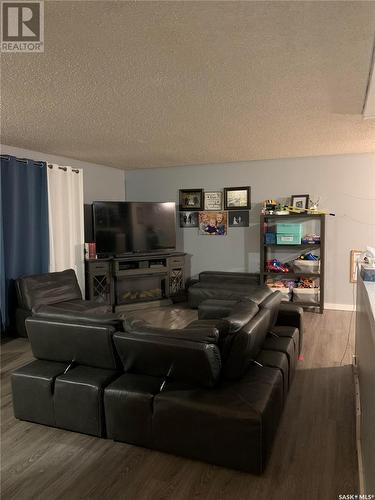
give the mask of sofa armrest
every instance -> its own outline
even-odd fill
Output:
[[[303,308],[295,304],[291,303],[281,303],[278,315],[276,322],[276,325],[283,326],[292,326],[298,328],[300,336],[300,353],[303,345]]]

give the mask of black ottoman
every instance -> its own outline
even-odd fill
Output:
[[[105,435],[105,427],[103,405],[103,394],[104,388],[119,374],[115,371],[84,366],[77,366],[66,373],[56,378],[54,399],[56,426],[65,429],[101,437]]]
[[[63,374],[69,364],[40,360],[36,360],[18,369],[12,373],[11,378],[13,400],[14,416],[19,419],[38,423],[51,426],[55,426],[54,400],[53,399],[55,380],[59,375]]]
[[[132,374],[128,373],[123,375],[110,384],[104,391],[104,400],[105,416],[107,428],[107,436],[116,441],[120,441],[147,447],[152,447],[152,417],[154,396],[159,392],[164,379],[145,375]]]
[[[154,401],[153,428],[154,448],[164,451],[248,472],[261,473],[264,469],[269,455],[283,407],[283,383],[281,371],[274,368],[253,366],[239,382],[224,383],[215,390],[194,389],[190,390],[166,390],[155,396]]]

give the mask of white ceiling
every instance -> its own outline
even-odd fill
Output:
[[[242,2],[202,1],[196,2],[46,1],[45,6],[45,54],[2,54],[2,143],[126,169],[146,167],[229,162],[258,159],[350,153],[375,152],[375,120],[363,120],[361,115],[369,73],[375,28],[375,1],[315,2]]]

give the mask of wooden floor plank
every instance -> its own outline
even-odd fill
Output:
[[[299,361],[294,382],[289,394],[267,469],[261,477],[247,474],[142,448],[16,420],[12,412],[10,372],[33,359],[28,342],[23,339],[15,339],[2,346],[2,363],[1,380],[2,388],[1,411],[2,459],[1,500],[74,500],[78,499],[133,500],[251,500],[282,499],[297,500],[336,499],[340,493],[358,493],[358,479],[354,427],[354,405],[351,360],[354,337],[354,323],[351,312],[327,311],[323,314],[305,313],[304,361]],[[135,317],[143,318],[157,326],[180,328],[196,318],[196,312],[181,305],[136,311]]]

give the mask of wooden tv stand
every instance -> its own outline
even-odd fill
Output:
[[[157,253],[132,254],[116,258],[94,259],[86,260],[86,299],[110,304],[115,312],[119,312],[154,305],[170,304],[173,299],[177,299],[183,293],[185,285],[185,253],[180,252],[168,253]]]

